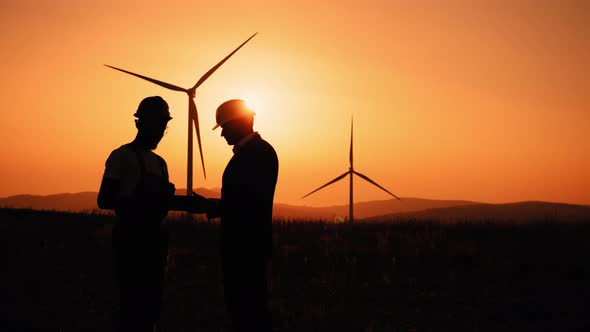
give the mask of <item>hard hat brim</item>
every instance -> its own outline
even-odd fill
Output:
[[[256,115],[256,113],[252,111],[251,110],[249,114],[245,114],[241,116],[236,117],[228,119],[225,121],[221,123],[216,124],[212,129],[213,130],[217,129],[218,127],[222,126],[227,123],[234,120],[245,117],[246,116],[252,116],[252,117]]]

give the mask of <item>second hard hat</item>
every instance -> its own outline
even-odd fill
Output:
[[[248,107],[244,100],[238,99],[233,99],[227,101],[223,103],[217,108],[216,113],[216,124],[213,128],[213,130],[223,125],[228,122],[239,118],[248,117],[255,115],[254,111]]]

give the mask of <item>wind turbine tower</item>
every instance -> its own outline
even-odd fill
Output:
[[[395,198],[400,200],[400,198],[372,180],[366,176],[354,170],[353,163],[353,123],[351,118],[351,137],[350,141],[349,162],[349,170],[343,174],[325,184],[311,192],[302,197],[302,199],[344,178],[348,175],[350,180],[349,187],[349,221],[351,224],[354,222],[353,211],[353,175],[356,175],[386,192]]]

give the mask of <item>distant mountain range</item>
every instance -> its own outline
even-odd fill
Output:
[[[434,200],[415,198],[402,198],[402,201],[392,200],[379,200],[355,203],[354,208],[355,218],[371,221],[406,218],[448,220],[495,220],[518,221],[541,220],[579,221],[590,221],[590,206],[542,202],[524,202],[505,204],[486,204],[477,202],[456,200]],[[38,210],[50,210],[80,212],[89,212],[97,209],[96,200],[97,192],[82,192],[80,193],[68,193],[43,196],[35,195],[19,195],[0,198],[0,207],[21,208],[28,208]],[[276,203],[274,209],[274,218],[291,219],[299,219],[334,221],[341,221],[348,217],[348,205],[340,205],[325,207],[318,207],[300,206]],[[199,188],[194,191],[205,197],[220,198],[220,189]],[[177,194],[182,195],[187,191],[179,188]]]
[[[471,222],[516,222],[520,223],[535,222],[590,222],[590,206],[556,203],[532,201],[522,202],[502,204],[476,204],[439,208],[434,208],[418,211],[391,214],[378,216],[365,219],[367,221],[377,221],[413,218],[417,220],[432,220],[454,222],[468,221]]]
[[[89,212],[98,209],[97,202],[97,192],[81,192],[79,193],[64,193],[48,195],[18,195],[0,198],[0,207],[23,208],[28,208],[38,210],[52,210],[78,212]],[[195,190],[200,196],[220,198],[220,190],[212,189],[200,188]],[[186,194],[186,189],[178,189],[176,192],[177,196]]]
[[[403,198],[399,201],[394,199],[388,200],[379,200],[355,203],[354,206],[354,215],[355,219],[360,219],[378,216],[421,211],[429,209],[480,204],[475,202],[467,201],[443,200],[434,200],[414,198]],[[278,203],[274,207],[274,216],[289,218],[316,219],[320,218],[327,221],[341,220],[343,218],[348,218],[349,210],[349,205],[341,205],[322,207],[296,206]]]

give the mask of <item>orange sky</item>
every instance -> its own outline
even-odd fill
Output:
[[[98,190],[105,160],[111,150],[131,140],[135,133],[132,114],[143,96],[161,95],[169,102],[174,119],[157,152],[167,160],[172,180],[180,188],[186,184],[187,99],[183,93],[171,92],[102,66],[104,62],[188,88],[207,70],[255,31],[260,33],[196,91],[208,178],[204,180],[199,167],[194,170],[196,186],[219,187],[221,174],[232,153],[218,131],[212,132],[215,108],[226,99],[242,97],[256,106],[255,128],[276,148],[281,162],[276,202],[317,206],[347,203],[348,182],[342,181],[301,201],[300,197],[347,170],[350,115],[355,114],[355,168],[399,196],[501,202],[540,200],[590,204],[590,98],[585,91],[589,85],[590,6],[587,1],[306,1],[91,1],[9,1],[0,3],[0,68],[3,74],[0,89],[2,103],[0,183],[0,197],[22,193],[43,194]],[[386,199],[390,196],[359,179],[355,185],[355,201]]]

